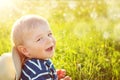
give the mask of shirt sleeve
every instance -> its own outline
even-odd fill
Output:
[[[40,61],[38,60],[35,61],[31,60],[27,60],[29,61],[25,62],[25,66],[24,64],[21,74],[21,80],[44,80],[51,79],[51,76],[49,71],[44,64],[45,63],[40,63]]]

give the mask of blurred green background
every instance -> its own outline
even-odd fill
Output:
[[[67,75],[71,76],[73,80],[120,80],[120,1],[118,0],[0,0],[0,55],[5,53],[6,52],[11,52],[11,42],[10,35],[12,26],[15,21],[20,17],[24,15],[30,14],[34,14],[42,16],[46,18],[49,22],[57,41],[57,43],[55,55],[52,59],[54,64],[56,68],[63,68],[67,70]]]

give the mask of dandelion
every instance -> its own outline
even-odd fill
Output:
[[[106,39],[108,39],[110,35],[108,32],[104,32],[103,34],[103,38]]]

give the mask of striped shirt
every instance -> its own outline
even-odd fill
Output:
[[[56,71],[51,61],[50,60],[46,60],[34,59],[29,59],[31,60],[27,60],[24,65],[21,72],[21,76],[20,80],[58,80]]]

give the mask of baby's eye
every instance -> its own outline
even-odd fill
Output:
[[[37,38],[37,42],[41,40],[43,38],[39,38],[38,40]]]
[[[53,33],[49,33],[48,36],[51,36],[52,34]]]

